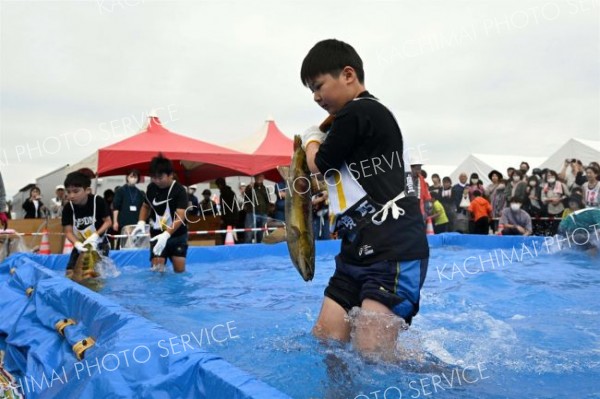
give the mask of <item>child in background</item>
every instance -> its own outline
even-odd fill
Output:
[[[88,251],[85,245],[90,245],[104,256],[108,256],[109,244],[105,234],[112,224],[109,209],[101,196],[89,194],[91,179],[81,172],[73,172],[68,174],[64,182],[67,194],[68,203],[64,207],[62,214],[62,224],[66,239],[72,242],[74,247],[67,265],[66,276],[70,278],[80,253]]]
[[[171,259],[175,273],[184,272],[188,245],[188,238],[185,213],[188,206],[188,194],[185,188],[175,180],[172,162],[160,154],[151,160],[150,167],[151,182],[148,186],[145,199],[141,209],[138,222],[131,235],[145,234],[146,219],[151,218],[153,222],[150,229],[151,241],[150,259],[153,271],[164,272],[166,259]]]
[[[572,194],[569,198],[568,202],[569,206],[569,207],[564,210],[562,214],[562,219],[566,219],[572,213],[585,208],[585,205],[581,196],[576,194]]]
[[[448,232],[449,221],[444,207],[440,200],[442,196],[436,191],[432,191],[431,196],[433,200],[432,211],[432,217],[434,221],[434,233],[437,234]]]
[[[489,234],[489,228],[492,217],[492,208],[490,203],[486,199],[482,197],[482,192],[478,190],[473,190],[473,198],[467,210],[471,213],[474,224],[472,234],[486,235]]]

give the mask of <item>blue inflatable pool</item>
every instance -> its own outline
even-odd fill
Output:
[[[0,266],[0,345],[6,350],[5,367],[16,376],[28,397],[281,398],[515,398],[600,397],[600,304],[597,300],[600,277],[600,259],[578,250],[549,251],[542,238],[464,236],[447,234],[430,237],[432,253],[420,311],[409,331],[399,335],[398,348],[408,359],[398,364],[367,363],[347,345],[321,344],[309,334],[318,313],[324,288],[333,270],[333,259],[339,248],[339,242],[319,242],[317,248],[317,270],[314,282],[305,283],[291,265],[285,244],[191,248],[188,259],[188,271],[182,275],[150,273],[146,251],[114,251],[111,255],[122,275],[107,279],[98,294],[60,277],[67,256],[13,255]],[[89,337],[95,341],[79,361],[72,347]],[[75,321],[58,333],[56,323],[65,319]]]

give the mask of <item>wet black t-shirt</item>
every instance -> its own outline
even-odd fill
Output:
[[[405,168],[403,157],[404,145],[401,132],[393,116],[387,108],[377,101],[369,99],[349,101],[337,114],[326,139],[321,145],[314,161],[322,174],[331,169],[339,170],[345,162],[351,173],[371,198],[382,204],[395,197],[405,189],[405,174],[409,172]],[[341,256],[344,261],[353,264],[369,264],[382,260],[410,260],[427,258],[430,254],[419,205],[419,201],[416,196],[410,196],[397,201],[398,206],[404,209],[405,215],[395,219],[389,216],[383,224],[379,225],[370,224],[360,230],[357,238],[352,243],[347,238],[342,239]],[[375,98],[367,92],[363,92],[359,97]]]
[[[145,199],[150,208],[150,219],[155,220],[156,218],[156,212],[160,216],[164,215],[168,203],[170,210],[170,215],[173,222],[178,219],[175,215],[176,209],[188,209],[188,195],[185,188],[180,184],[175,182],[169,195],[169,187],[162,189],[152,182],[148,185]],[[187,233],[186,219],[184,219],[182,224],[172,235],[173,237],[182,235]],[[161,232],[160,230],[155,230],[151,225],[151,235],[153,236]]]
[[[82,205],[71,204],[70,202],[65,205],[62,214],[62,225],[65,226],[72,225],[74,230],[76,229],[81,231],[90,226],[94,223],[95,229],[98,230],[104,222],[103,219],[110,215],[107,205],[102,197],[89,194],[86,204]],[[95,224],[94,222],[94,200],[96,203]],[[73,217],[73,208],[75,211],[75,220]]]

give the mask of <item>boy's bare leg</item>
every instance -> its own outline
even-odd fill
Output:
[[[370,299],[365,299],[362,303],[360,311],[354,321],[354,325],[353,346],[364,356],[392,360],[395,352],[397,336],[401,326],[404,324],[401,319],[392,312],[389,308],[374,300]]]
[[[171,261],[173,265],[174,272],[176,273],[180,273],[185,272],[185,266],[186,258],[184,257],[171,257]]]
[[[317,321],[311,332],[318,338],[327,339],[334,339],[346,342],[348,342],[350,338],[350,324],[346,319],[346,312],[344,308],[330,298],[328,297],[324,297],[322,307]]]

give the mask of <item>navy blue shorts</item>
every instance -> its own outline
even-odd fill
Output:
[[[157,257],[165,258],[165,259],[173,257],[186,257],[187,253],[188,245],[188,239],[187,234],[182,234],[182,235],[171,237],[168,239],[165,247],[159,257],[153,254],[153,249],[156,244],[156,241],[150,241],[150,260]]]
[[[428,264],[428,259],[424,259],[405,261],[383,261],[374,263],[370,265],[355,265],[344,263],[338,254],[336,258],[336,269],[325,291],[325,295],[339,304],[347,311],[354,307],[361,306],[364,299],[372,299],[386,306],[410,325],[413,316],[417,314],[419,309],[420,291],[426,276]]]

